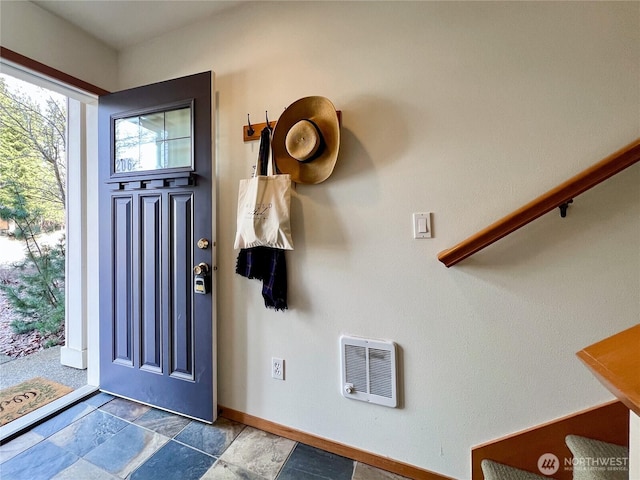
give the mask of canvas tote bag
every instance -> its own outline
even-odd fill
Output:
[[[271,150],[271,129],[261,135],[261,145],[260,152],[267,152],[267,158],[259,158],[253,178],[240,180],[238,197],[237,226],[234,249],[242,249],[263,246],[287,250],[293,250],[290,222],[290,202],[291,180],[289,174],[273,175],[273,164]],[[260,161],[266,162],[267,168],[266,175],[259,175]],[[265,147],[262,142],[268,142]]]

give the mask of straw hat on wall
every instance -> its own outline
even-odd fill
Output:
[[[310,96],[298,100],[289,106],[277,121],[272,140],[273,158],[277,168],[280,173],[290,174],[292,180],[297,183],[310,184],[320,183],[327,179],[333,171],[337,159],[340,141],[340,131],[339,122],[335,107],[327,98],[319,96]]]

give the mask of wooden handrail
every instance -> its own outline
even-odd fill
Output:
[[[452,266],[505,236],[520,228],[546,213],[567,203],[577,196],[632,165],[640,160],[640,138],[605,158],[599,162],[532,201],[451,248],[438,253],[438,259],[448,267]]]
[[[587,347],[577,353],[581,361],[587,366],[600,382],[631,410],[640,416],[640,355],[638,355],[638,347],[640,347],[640,323],[630,328]]]

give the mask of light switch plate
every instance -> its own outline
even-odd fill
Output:
[[[432,214],[430,211],[426,213],[413,213],[413,233],[415,239],[428,238],[432,238],[431,218]]]

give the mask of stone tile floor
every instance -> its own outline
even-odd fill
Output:
[[[73,406],[0,447],[0,478],[16,480],[120,480],[197,480],[399,480],[404,478],[355,461],[228,420],[220,418],[211,426],[103,393],[99,393]]]

